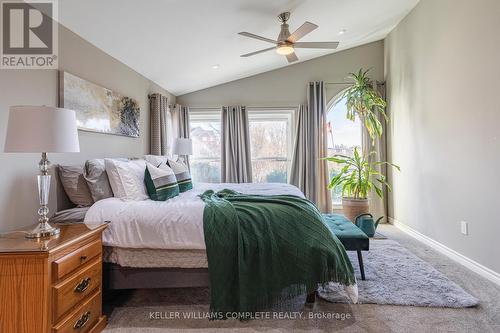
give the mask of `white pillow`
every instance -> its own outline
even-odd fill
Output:
[[[146,165],[144,160],[121,161],[110,159],[104,159],[105,167],[112,190],[115,197],[126,200],[145,200],[149,198],[145,187],[144,178]]]
[[[149,163],[155,166],[155,167],[159,167],[160,165],[160,164],[164,163],[166,164],[169,158],[169,156],[155,155],[144,155],[144,160]]]

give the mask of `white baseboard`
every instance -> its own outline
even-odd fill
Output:
[[[417,231],[411,227],[393,218],[389,217],[389,222],[402,231],[432,248],[453,260],[459,263],[478,274],[496,284],[500,286],[500,274],[488,268],[465,256],[448,247],[425,235]]]

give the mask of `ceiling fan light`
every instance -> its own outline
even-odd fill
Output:
[[[294,52],[294,48],[292,46],[288,45],[282,45],[278,47],[277,46],[276,52],[281,55],[288,55],[293,53]]]

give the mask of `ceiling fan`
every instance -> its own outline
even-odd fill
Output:
[[[290,19],[290,12],[284,12],[279,15],[278,18],[281,23],[281,30],[276,41],[265,37],[260,36],[247,32],[240,32],[239,35],[264,41],[274,44],[275,46],[261,50],[241,55],[241,57],[248,57],[275,49],[278,54],[285,55],[289,63],[296,62],[298,58],[295,53],[295,48],[305,48],[328,49],[336,49],[340,42],[297,42],[303,37],[319,27],[317,25],[306,21],[305,23],[292,33],[289,32],[289,26],[286,22]]]

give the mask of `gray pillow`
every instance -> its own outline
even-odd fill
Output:
[[[92,198],[95,202],[106,198],[113,197],[113,194],[106,171],[104,163],[104,159],[93,159],[87,161],[85,165],[85,174],[84,176],[90,191]]]
[[[64,189],[68,197],[73,203],[79,207],[86,207],[91,206],[94,202],[90,193],[87,183],[84,178],[83,173],[83,166],[65,166],[59,165],[58,169],[59,171],[59,176]]]
[[[55,213],[53,217],[49,219],[51,223],[79,223],[83,222],[87,211],[88,211],[89,207],[83,207],[79,208],[74,208],[65,210]]]

